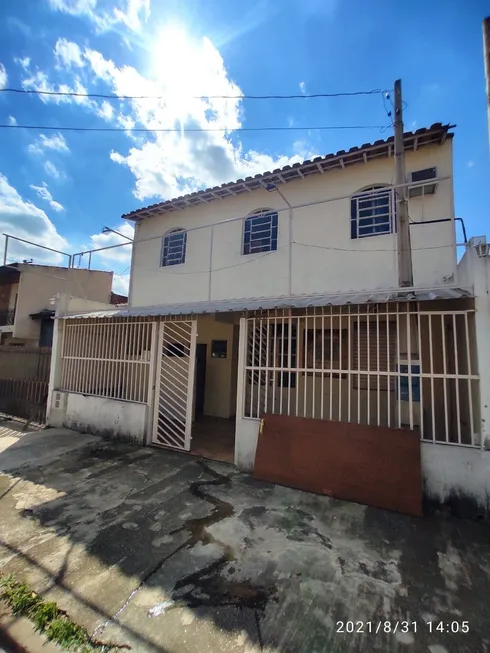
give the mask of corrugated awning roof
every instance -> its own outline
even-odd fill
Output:
[[[248,298],[165,305],[161,306],[122,308],[112,310],[96,311],[61,316],[62,319],[98,318],[111,318],[165,316],[192,315],[266,310],[328,306],[338,306],[352,304],[379,303],[455,299],[472,296],[467,290],[456,288],[442,288],[400,291],[396,290],[335,294],[300,295],[294,296]]]
[[[181,210],[187,207],[252,191],[262,187],[268,183],[279,184],[284,184],[295,179],[304,178],[313,174],[323,174],[331,169],[341,168],[358,163],[366,163],[370,160],[391,156],[393,152],[394,137],[392,136],[385,140],[381,140],[329,154],[299,163],[241,179],[171,199],[136,210],[122,216],[124,219],[135,220],[145,218],[175,210]],[[413,132],[404,132],[404,147],[406,151],[416,150],[420,147],[428,145],[440,145],[448,138],[452,138],[453,134],[448,132],[454,125],[435,123],[428,128],[421,128]]]

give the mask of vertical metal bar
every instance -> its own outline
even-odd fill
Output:
[[[292,327],[292,318],[289,314],[288,323],[288,375],[287,373],[288,383],[287,414],[290,416],[291,400],[291,389],[292,367],[292,340],[293,336]]]
[[[390,324],[388,308],[388,303],[386,306],[386,320],[387,342],[387,413],[388,427],[391,427],[391,361],[390,338]]]
[[[321,398],[320,415],[320,419],[324,420],[324,386],[325,352],[325,335],[324,312],[324,307],[322,307],[321,324]]]
[[[300,355],[300,346],[301,342],[300,338],[301,328],[301,322],[302,318],[298,316],[296,318],[296,366],[295,401],[295,416],[299,416],[299,390],[300,368],[301,364]]]
[[[432,321],[433,315],[428,315],[429,327],[429,346],[430,368],[431,396],[431,400],[430,402],[431,406],[432,428],[432,440],[434,444],[436,441],[435,414],[435,405],[434,382],[434,370],[433,349],[432,326]]]
[[[351,423],[351,388],[352,378],[351,374],[352,368],[352,354],[351,349],[352,327],[351,304],[349,304],[348,309],[348,327],[347,331],[348,339],[348,362],[347,369],[348,405],[347,419],[348,423]]]
[[[377,425],[380,426],[380,395],[381,391],[380,384],[380,359],[381,355],[380,348],[380,341],[379,318],[379,309],[380,305],[377,303],[376,322],[376,350],[377,372]]]
[[[5,235],[5,241],[4,252],[3,265],[6,266],[7,264],[7,256],[8,248],[9,236],[7,235]]]
[[[129,401],[140,401],[140,388],[137,376],[141,364],[140,361],[142,358],[142,350],[139,349],[142,345],[141,332],[145,324],[140,324],[139,320],[135,321],[129,318],[126,325],[127,329],[127,333],[125,337],[125,343],[126,361],[124,366],[127,370],[127,374],[125,378],[125,398]]]
[[[408,366],[408,381],[409,403],[409,422],[410,430],[413,430],[414,426],[413,403],[412,373],[412,358],[411,335],[411,323],[410,304],[407,302],[406,324],[407,342]]]
[[[117,346],[117,323],[115,322],[110,325],[110,334],[111,354],[110,358],[112,362],[111,371],[111,376],[109,392],[110,392],[110,397],[115,398],[116,393],[115,390],[115,385],[117,370],[117,357],[118,353]]]
[[[276,411],[276,388],[278,377],[278,373],[275,369],[278,367],[277,354],[278,327],[277,322],[277,315],[275,315],[273,325],[274,325],[273,330],[273,369],[274,367],[273,376],[272,404],[272,412],[275,413]]]
[[[358,375],[357,394],[357,406],[358,424],[362,423],[361,422],[361,377],[360,373],[361,365],[361,323],[360,306],[358,303],[357,308],[357,364]]]
[[[423,389],[422,362],[422,343],[421,334],[422,320],[420,310],[420,302],[417,305],[417,327],[418,343],[419,365],[419,381],[420,403],[420,427],[421,439],[424,439],[424,412]]]
[[[312,374],[312,413],[311,417],[315,419],[316,418],[315,409],[315,383],[316,375],[315,371],[316,367],[316,329],[317,325],[316,322],[317,318],[316,313],[316,309],[314,309],[313,322],[313,349],[312,360],[313,366],[312,364],[313,369]]]
[[[283,415],[283,405],[284,383],[284,351],[285,329],[285,318],[284,320],[285,313],[283,309],[281,320],[281,344],[280,367],[281,370],[280,375],[280,385],[279,408],[279,414]]]
[[[77,364],[76,371],[77,387],[77,391],[83,393],[83,367],[84,343],[85,337],[84,328],[82,324],[76,324],[76,332],[75,336],[76,340]]]
[[[456,316],[453,312],[453,329],[454,351],[455,370],[455,374],[456,378],[454,380],[456,388],[456,405],[457,425],[458,443],[461,444],[461,431],[460,408],[459,385],[459,365],[458,356],[457,335],[456,331],[457,327]]]
[[[330,305],[330,366],[329,364],[330,372],[330,385],[329,408],[330,421],[334,420],[333,419],[333,375],[332,371],[333,361],[333,307],[334,306]]]
[[[259,332],[260,330],[259,339],[259,344],[258,367],[258,379],[257,402],[257,417],[260,417],[261,412],[260,409],[261,382],[262,372],[263,343],[263,320],[262,317],[259,321]]]
[[[255,381],[255,350],[256,328],[256,320],[255,316],[252,320],[253,325],[252,330],[252,355],[251,360],[252,368],[251,373],[250,396],[250,417],[252,418],[254,417],[253,408],[253,400]]]
[[[402,423],[401,416],[401,375],[400,352],[400,319],[399,304],[397,301],[396,306],[396,316],[397,338],[397,381],[398,391],[397,395],[398,399],[397,403],[398,405],[398,428],[401,428]]]
[[[140,323],[139,332],[139,338],[137,341],[136,349],[137,353],[135,365],[138,378],[138,384],[136,397],[138,402],[144,402],[145,391],[144,387],[145,383],[146,366],[143,355],[143,346],[146,341],[148,322],[144,321]]]
[[[307,396],[308,374],[308,309],[306,309],[305,318],[304,343],[304,376],[303,409],[303,416],[306,417],[307,413],[306,409],[307,405]]]
[[[342,376],[341,372],[342,366],[342,335],[343,313],[343,309],[344,308],[340,307],[338,321],[339,319],[338,330],[338,367],[337,365],[338,373],[338,406],[339,410],[338,413],[338,417],[339,421],[342,421]]]
[[[269,369],[270,365],[270,355],[269,351],[270,339],[270,323],[271,319],[268,314],[266,321],[266,370],[265,389],[264,412],[268,413],[268,390],[270,378],[270,373]]]
[[[371,386],[370,388],[371,372],[370,359],[371,353],[370,344],[370,314],[369,309],[370,307],[368,303],[367,308],[367,329],[366,333],[367,347],[367,424],[370,425],[371,423],[370,408],[371,410]]]
[[[441,315],[442,340],[443,348],[443,375],[444,373],[443,382],[444,397],[445,417],[445,440],[447,444],[450,440],[449,433],[448,404],[447,393],[447,352],[446,348],[445,325],[445,316],[443,312]]]
[[[471,439],[471,444],[474,445],[474,432],[475,424],[474,426],[473,404],[472,389],[471,380],[470,376],[472,375],[471,354],[470,345],[469,330],[468,313],[466,312],[464,313],[465,321],[465,331],[466,343],[467,363],[468,387],[470,417]],[[481,438],[482,442],[481,443],[483,447],[483,438]]]

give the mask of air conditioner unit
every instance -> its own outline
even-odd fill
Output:
[[[436,189],[437,183],[423,183],[437,178],[437,169],[434,167],[410,172],[410,182],[418,185],[408,189],[408,194],[410,198],[414,197],[434,194]]]

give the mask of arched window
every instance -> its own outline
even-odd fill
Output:
[[[166,234],[163,239],[162,250],[162,257],[161,266],[168,266],[181,264],[185,262],[186,250],[186,231],[180,228],[176,228]]]
[[[261,209],[252,213],[245,221],[243,239],[243,255],[271,251],[277,250],[278,226],[278,213],[270,209]]]
[[[351,202],[351,237],[352,239],[391,233],[395,230],[394,219],[393,194],[391,189],[380,185],[364,189],[352,197]]]

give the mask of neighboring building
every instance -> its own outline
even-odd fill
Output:
[[[128,303],[128,297],[124,295],[116,293],[115,293],[111,291],[110,296],[110,302],[108,302],[112,305],[124,305]]]
[[[442,503],[458,492],[470,494],[478,511],[487,508],[490,481],[482,470],[490,463],[484,438],[488,437],[487,381],[481,378],[482,323],[474,308],[481,300],[476,279],[488,262],[479,260],[470,246],[458,271],[452,171],[452,134],[449,126],[439,124],[404,135],[414,282],[413,288],[398,288],[393,137],[150,206],[125,216],[135,227],[128,308],[58,315],[56,341],[59,345],[51,379],[50,424],[63,424],[127,439],[229,459],[245,470],[253,467],[261,415],[273,413],[355,424],[420,430],[422,442],[422,468],[429,497]],[[482,466],[467,488],[468,470],[477,458]]]
[[[113,272],[86,270],[44,265],[36,265],[29,263],[15,263],[11,265],[0,267],[0,344],[40,346],[51,346],[53,332],[55,299],[58,294],[65,293],[108,304],[111,292]]]

